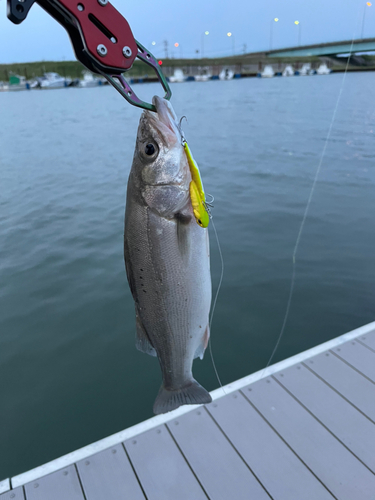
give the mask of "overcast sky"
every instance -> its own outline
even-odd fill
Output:
[[[367,8],[365,0],[188,0],[184,2],[168,0],[158,2],[149,0],[112,0],[113,5],[127,18],[135,37],[158,57],[165,56],[163,40],[168,40],[169,49],[175,56],[192,57],[196,56],[196,50],[201,50],[202,34],[209,30],[209,35],[204,35],[204,52],[206,56],[231,55],[233,50],[237,53],[269,49],[271,24],[273,31],[273,48],[278,48],[298,45],[298,30],[301,29],[301,45],[332,41],[349,40],[354,36],[360,39],[363,16],[365,12],[364,37],[375,37],[375,0],[373,6]],[[6,18],[6,0],[0,0],[0,63],[23,62],[43,60],[73,60],[74,56],[68,36],[63,28],[35,3],[26,20],[20,25],[15,25]],[[299,27],[293,23],[296,19],[300,22]],[[179,48],[174,47],[175,42],[179,42]],[[233,37],[228,37],[227,32],[233,33]],[[276,17],[280,20],[277,22],[271,21]],[[154,40],[156,45],[151,45]]]

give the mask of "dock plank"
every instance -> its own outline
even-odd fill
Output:
[[[105,499],[128,500],[145,500],[145,497],[122,445],[120,444],[84,459],[80,461],[76,464],[86,498],[86,500],[101,500]]]
[[[202,407],[192,411],[173,420],[167,424],[169,429],[199,480],[211,500],[227,500],[231,498],[238,500],[248,500],[253,498],[259,500],[269,500],[269,496],[265,491],[206,410]]]
[[[8,477],[7,479],[1,480],[0,483],[0,494],[8,491],[9,489],[10,491],[10,480]]]
[[[326,500],[332,500],[333,496],[328,491],[301,461],[239,391],[214,401],[211,405],[207,405],[207,409],[225,433],[262,484],[274,500],[309,500],[313,499]]]
[[[246,396],[303,461],[326,486],[338,500],[351,500],[355,499],[368,500],[374,500],[375,482],[375,476],[348,450],[283,388],[273,379],[267,378],[253,384],[242,391]]]
[[[207,500],[207,497],[185,460],[165,426],[161,425],[124,442],[125,447],[146,495],[148,500]]]
[[[18,487],[14,489],[0,495],[0,500],[25,500],[24,492],[22,487]]]
[[[344,360],[366,376],[373,382],[375,383],[375,352],[372,351],[358,342],[354,341],[350,341],[332,350],[335,354]]]
[[[338,392],[372,420],[375,422],[375,385],[345,362],[340,358],[328,352],[317,355],[312,358],[313,363],[307,362],[308,368],[325,380],[329,384]]]
[[[27,500],[85,500],[74,465],[69,466],[51,474],[44,476],[37,480],[25,485],[25,491]]]
[[[358,340],[366,345],[372,349],[375,350],[375,330],[371,331],[373,332],[369,332],[369,333],[359,337]]]
[[[375,425],[331,388],[304,366],[298,365],[299,369],[291,367],[273,376],[324,425],[368,467],[375,473]],[[307,363],[315,363],[312,359]]]

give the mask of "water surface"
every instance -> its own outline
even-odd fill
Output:
[[[106,88],[0,93],[0,479],[25,471],[152,416],[152,407],[161,379],[157,361],[134,348],[134,306],[126,280],[123,259],[123,224],[127,177],[131,164],[140,111],[126,104],[113,88]],[[220,377],[225,384],[262,368],[268,361],[282,325],[290,287],[293,249],[340,90],[343,74],[323,76],[176,84],[172,88],[175,111],[189,118],[184,128],[194,155],[199,162],[206,190],[215,196],[214,216],[226,268],[212,327],[212,346]],[[283,359],[374,320],[375,278],[374,250],[375,178],[374,156],[375,111],[372,73],[348,74],[297,255],[296,281],[289,319],[274,361]],[[218,386],[209,356],[193,365],[196,378],[210,391]],[[213,282],[216,286],[220,275],[220,262],[215,239],[211,233]],[[156,84],[143,85],[143,91],[150,96],[157,90]]]

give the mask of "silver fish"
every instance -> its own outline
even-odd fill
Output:
[[[158,357],[162,373],[162,384],[153,408],[155,414],[165,413],[185,404],[197,404],[211,402],[211,395],[193,378],[192,371],[193,358],[202,358],[209,339],[209,314],[211,299],[211,285],[208,230],[199,226],[194,217],[189,192],[191,175],[175,113],[170,103],[162,98],[154,97],[153,101],[158,113],[144,111],[140,120],[133,162],[128,182],[125,221],[124,255],[128,280],[135,303],[136,325],[136,347],[141,351]]]

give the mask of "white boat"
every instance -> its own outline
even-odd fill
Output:
[[[62,77],[58,74],[54,72],[46,72],[43,77],[39,79],[41,89],[54,89],[67,87],[71,84],[71,79]]]
[[[320,75],[326,75],[331,73],[331,69],[328,68],[326,63],[322,63],[317,70],[317,74]]]
[[[0,83],[0,91],[8,91],[9,89],[9,84],[6,83],[2,81]]]
[[[89,72],[84,72],[83,75],[83,79],[79,81],[77,87],[82,88],[95,87],[103,84],[103,83],[102,79],[96,76]]]
[[[32,89],[36,89],[40,88],[40,78],[36,78],[30,81],[30,88]]]
[[[287,65],[282,73],[282,76],[294,76],[294,71],[292,66],[291,65]]]
[[[205,82],[211,79],[212,77],[211,73],[210,73],[208,68],[198,68],[199,74],[197,75],[195,75],[195,81],[204,82]]]
[[[181,83],[185,81],[186,79],[186,77],[181,69],[178,68],[174,70],[174,74],[168,78],[171,83]]]
[[[222,80],[229,80],[233,79],[234,75],[234,71],[229,68],[223,68],[223,69],[219,74],[219,79]]]
[[[306,76],[311,74],[311,64],[309,63],[304,63],[299,71],[299,75],[302,76]]]
[[[266,65],[263,70],[260,74],[261,77],[264,78],[270,78],[274,77],[275,73],[273,69],[272,65]]]

